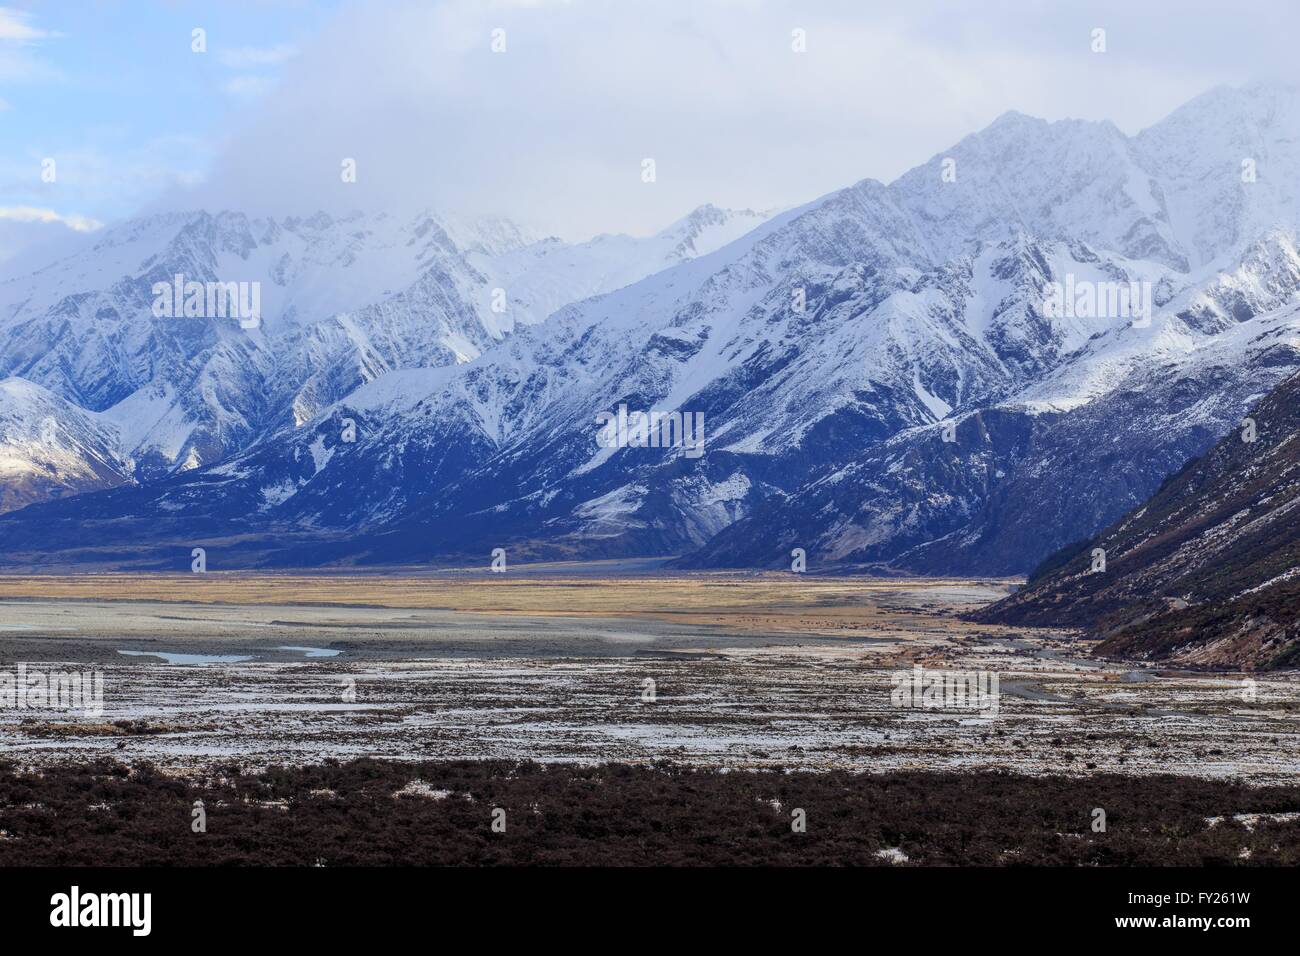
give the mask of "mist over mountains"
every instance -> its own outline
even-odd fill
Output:
[[[1300,365],[1299,104],[1295,88],[1260,84],[1211,90],[1132,138],[1108,122],[1044,121],[1011,112],[888,185],[868,179],[780,214],[703,207],[653,237],[604,236],[579,244],[531,236],[507,221],[417,213],[266,219],[232,210],[168,214],[119,223],[67,258],[0,280],[0,562],[186,568],[191,546],[208,547],[210,568],[485,561],[496,546],[518,559],[677,555],[683,567],[789,567],[791,549],[805,548],[810,568],[997,575],[1025,572],[1062,546],[1087,538],[1148,498],[1170,474],[1211,446]],[[154,286],[180,275],[197,283],[260,282],[262,313],[255,329],[221,318],[156,316]],[[681,447],[602,447],[595,416],[620,407],[704,415],[704,454],[693,458]],[[1148,291],[1150,311],[1045,308],[1045,289],[1065,283]]]

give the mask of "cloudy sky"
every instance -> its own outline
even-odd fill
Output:
[[[541,231],[579,240],[602,231],[652,232],[702,203],[758,208],[788,207],[869,176],[887,182],[1011,109],[1046,118],[1110,119],[1132,134],[1216,83],[1300,80],[1293,50],[1300,6],[1287,0],[1120,2],[773,0],[369,0],[224,0],[217,2],[130,0],[0,1],[0,108],[0,259],[52,238],[90,234],[101,223],[164,208],[238,208],[260,213],[423,207],[507,215]],[[642,161],[655,159],[656,182],[642,183]],[[344,159],[356,161],[356,183],[341,181]],[[1092,50],[1097,28],[1106,30],[1104,54]],[[193,51],[195,29],[204,30],[205,52]],[[55,160],[55,181],[41,178],[48,159]],[[796,53],[795,30],[803,31],[805,50]]]

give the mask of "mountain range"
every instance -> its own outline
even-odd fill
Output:
[[[1150,500],[1091,538],[1047,558],[1020,591],[974,615],[977,620],[1000,623],[1084,627],[1104,638],[1098,653],[1189,667],[1238,666],[1264,670],[1295,666],[1300,659],[1300,375],[1292,376],[1254,406],[1240,426],[1171,476]]]
[[[805,549],[809,570],[998,575],[1023,573],[1141,505],[1190,459],[1203,454],[1300,366],[1300,103],[1295,88],[1261,84],[1212,89],[1134,137],[1106,122],[1044,121],[1011,112],[888,185],[869,179],[777,215],[703,207],[654,237],[603,236],[581,245],[532,237],[503,220],[457,219],[432,213],[273,220],[235,212],[170,214],[119,224],[71,256],[0,282],[0,558],[9,565],[188,567],[191,546],[209,548],[209,568],[461,562],[482,565],[497,546],[519,559],[675,555],[677,567],[789,567],[793,548]],[[176,275],[202,282],[259,281],[261,323],[154,316],[152,288]],[[596,416],[622,409],[702,415],[704,451],[602,443]],[[1147,308],[1051,308],[1050,288],[1129,289]]]

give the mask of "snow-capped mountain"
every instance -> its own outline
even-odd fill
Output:
[[[36,384],[17,378],[0,379],[0,511],[12,511],[37,501],[113,487],[128,482],[127,469],[116,453],[121,444],[118,426],[105,416],[85,411]]]
[[[735,556],[767,547],[777,553],[766,563],[776,567],[794,546],[826,562],[949,574],[1011,574],[1024,572],[1052,551],[1090,535],[1148,497],[1161,480],[1237,424],[1257,397],[1300,367],[1300,308],[1292,306],[1241,323],[1213,338],[1198,335],[1175,316],[1159,316],[1149,329],[1126,328],[1100,337],[1044,379],[998,403],[956,414],[948,422],[906,430],[789,494],[777,496],[709,542],[686,562],[693,566],[738,563]]]
[[[505,220],[418,216],[403,220],[388,214],[256,220],[239,213],[162,215],[126,223],[97,236],[77,252],[38,271],[0,281],[0,372],[41,386],[82,412],[102,414],[118,425],[111,452],[124,478],[144,481],[222,461],[268,431],[301,423],[364,384],[395,369],[467,363],[520,326],[534,324],[565,303],[601,293],[684,260],[763,219],[763,215],[703,207],[654,238],[604,237],[579,245],[537,239]],[[179,274],[185,281],[257,284],[260,322],[252,329],[228,318],[155,316],[155,282],[171,287]]]
[[[1247,417],[1202,457],[1187,463],[1147,501],[1095,536],[1048,558],[1019,592],[979,612],[978,619],[1006,623],[1089,627],[1105,638],[1098,652],[1196,666],[1230,666],[1251,669],[1293,667],[1300,652],[1300,569],[1300,441],[1300,375],[1291,376],[1251,408]]]
[[[1297,91],[1263,85],[1209,92],[1133,138],[1108,123],[1046,122],[1011,113],[887,186],[869,179],[772,218],[703,209],[659,236],[639,242],[604,236],[582,246],[515,240],[498,228],[478,243],[456,227],[426,231],[409,285],[354,311],[315,318],[281,303],[258,335],[284,328],[275,350],[253,347],[259,335],[214,343],[242,397],[262,404],[209,466],[25,510],[0,524],[20,560],[87,540],[133,544],[142,559],[167,564],[198,536],[222,538],[230,564],[423,561],[505,547],[518,555],[583,556],[685,554],[684,565],[788,566],[791,548],[805,548],[810,569],[845,564],[940,572],[1005,573],[1026,570],[1056,547],[1092,533],[1150,494],[1168,474],[1223,434],[1255,399],[1300,365],[1297,176]],[[596,416],[621,409],[703,415],[705,448],[605,447]],[[1052,308],[1049,288],[1131,289],[1123,307]],[[492,312],[486,292],[504,287],[514,316]]]

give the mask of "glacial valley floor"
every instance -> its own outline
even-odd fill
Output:
[[[703,768],[937,772],[1006,771],[1028,775],[1174,774],[1259,784],[1292,782],[1300,771],[1300,675],[1174,672],[1094,659],[1088,643],[1071,633],[967,624],[957,614],[1006,592],[1009,582],[815,577],[769,574],[600,576],[559,574],[429,576],[155,575],[12,576],[0,578],[0,672],[100,671],[104,680],[102,713],[0,706],[0,758],[24,767],[65,766],[105,757],[196,774],[233,761],[250,768],[364,758],[407,760],[499,759],[581,763],[670,761]],[[898,706],[899,677],[916,669],[996,675],[998,694],[978,707]]]

